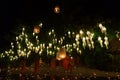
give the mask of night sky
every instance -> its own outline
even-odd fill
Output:
[[[57,24],[68,24],[72,22],[78,24],[81,19],[85,17],[82,16],[90,16],[94,17],[98,16],[102,16],[106,18],[112,18],[119,19],[120,15],[119,8],[120,8],[120,4],[119,4],[118,0],[38,0],[40,1],[34,0],[13,0],[15,1],[9,0],[4,0],[3,4],[2,5],[1,17],[2,21],[2,28],[0,30],[0,38],[1,36],[0,43],[0,48],[3,44],[4,40],[4,36],[7,34],[9,34],[9,31],[14,28],[15,28],[16,25],[22,23],[22,24],[26,24],[33,25],[35,23],[40,21],[40,20],[49,25],[58,25],[55,23],[58,23],[55,21],[59,21],[59,23]],[[58,14],[54,13],[54,11],[53,10],[55,5],[59,5],[60,6],[61,12]]]
[[[4,24],[6,24],[8,26],[13,27],[11,26],[18,22],[25,23],[29,23],[33,21],[35,22],[41,19],[44,20],[49,21],[47,22],[52,21],[50,20],[54,18],[52,17],[57,17],[58,19],[60,18],[56,16],[63,16],[65,20],[67,17],[68,19],[68,21],[70,16],[74,19],[78,18],[77,17],[89,15],[87,16],[94,16],[99,15],[97,16],[114,17],[118,17],[120,13],[119,10],[120,6],[118,1],[114,0],[17,0],[13,1],[9,0],[6,0],[3,5],[2,8],[3,18]],[[55,5],[59,5],[61,9],[61,13],[58,15],[56,15],[53,11],[53,9]],[[79,18],[78,19],[79,21]]]

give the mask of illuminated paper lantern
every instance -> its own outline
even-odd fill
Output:
[[[34,29],[33,32],[37,34],[40,32],[40,28],[37,24],[35,27],[34,25]]]
[[[55,6],[54,9],[55,14],[56,13],[60,13],[60,7],[59,6]]]
[[[61,60],[65,58],[66,56],[66,50],[63,48],[61,48],[58,52],[56,56],[57,61],[58,60]]]

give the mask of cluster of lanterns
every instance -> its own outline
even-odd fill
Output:
[[[84,33],[82,29],[81,31],[80,29],[79,34],[76,35],[76,39],[75,39],[77,44],[79,45],[80,43],[79,44],[80,40],[79,42],[80,38],[82,41],[82,45],[85,50],[86,46],[88,46],[90,50],[92,47],[94,50],[94,43],[93,39],[94,33],[89,32],[91,31],[86,31],[86,34],[85,31]]]
[[[104,44],[108,50],[109,40],[108,42],[108,38],[107,35],[106,37],[107,33],[106,27],[101,24],[99,24],[99,28],[100,28],[102,33],[105,35],[104,40]],[[102,48],[103,46],[103,41],[101,37],[99,35],[98,40],[100,44]]]
[[[94,33],[89,31],[83,31],[81,28],[78,33],[70,31],[68,31],[65,35],[58,38],[55,33],[55,30],[53,29],[48,32],[48,37],[52,39],[49,43],[40,43],[39,38],[40,37],[36,34],[40,33],[40,30],[42,26],[42,23],[41,23],[38,25],[34,26],[33,33],[33,38],[36,38],[33,40],[36,40],[36,44],[35,44],[30,40],[28,35],[25,32],[25,28],[22,29],[22,33],[18,36],[16,38],[16,44],[12,44],[14,43],[11,43],[11,49],[0,54],[1,59],[2,58],[6,56],[6,55],[10,57],[10,60],[15,60],[22,56],[30,57],[29,56],[34,50],[34,52],[39,54],[40,55],[42,54],[45,49],[47,53],[47,55],[55,55],[56,53],[56,57],[59,61],[60,60],[66,57],[66,52],[73,54],[72,53],[73,49],[76,49],[77,52],[81,54],[83,49],[84,49],[85,51],[86,47],[88,47],[90,51],[92,49],[93,51],[95,47],[94,42],[95,44],[94,37]],[[105,46],[107,50],[109,47],[109,40],[107,36],[106,28],[100,24],[99,23],[99,28],[100,28],[102,33],[105,34],[104,38],[98,35],[98,41],[96,42],[99,42],[101,47],[104,47]],[[70,39],[74,40],[73,43],[69,43],[69,41],[66,43],[63,42],[66,41],[67,36]],[[15,50],[14,52],[15,45],[16,45],[17,53],[17,55],[14,55],[15,53],[14,54]],[[24,43],[27,46],[23,46]],[[82,46],[83,48],[82,50],[81,48]]]

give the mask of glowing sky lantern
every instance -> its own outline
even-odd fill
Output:
[[[33,32],[37,34],[40,32],[40,28],[37,24],[35,27],[34,25],[34,29]]]
[[[41,22],[39,25],[35,25],[33,31],[33,35],[36,34],[38,34],[40,31],[40,27],[41,29],[43,24]]]
[[[66,56],[66,52],[65,48],[61,48],[58,52],[56,56],[57,61],[58,60],[61,60],[65,58]]]
[[[60,7],[59,6],[55,6],[54,8],[54,12],[58,14],[59,12],[60,14]]]

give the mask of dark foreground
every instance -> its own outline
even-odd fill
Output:
[[[36,77],[32,74],[26,74],[22,77],[21,78],[19,74],[15,74],[13,75],[9,76],[11,75],[2,75],[0,76],[0,80],[120,80],[120,77],[106,77],[108,76],[104,77],[100,77],[88,76],[49,76],[45,75],[41,76],[42,75],[37,75],[37,78],[34,78]]]
[[[70,70],[66,70],[62,67],[58,67],[54,68],[55,69],[48,67],[50,66],[40,66],[38,72],[38,73],[36,76],[34,73],[34,67],[27,67],[25,72],[24,74],[20,74],[20,69],[18,68],[12,68],[4,69],[0,69],[0,80],[120,80],[120,72],[113,72],[101,71],[96,69],[92,69],[85,67],[74,67]]]

